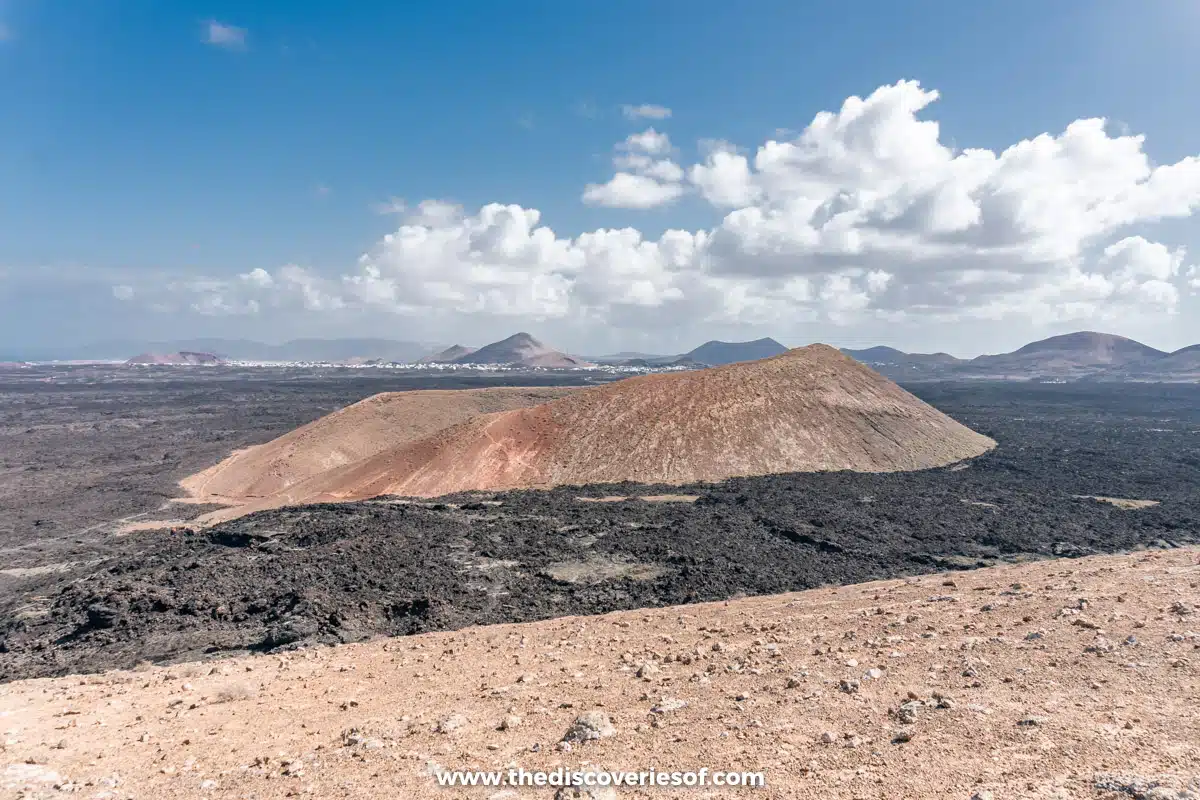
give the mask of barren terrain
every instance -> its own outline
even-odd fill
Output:
[[[546,491],[467,494],[416,503],[397,499],[275,510],[199,531],[129,529],[205,509],[171,502],[179,477],[381,390],[446,387],[426,377],[270,372],[141,373],[68,369],[0,379],[0,532],[6,563],[0,577],[0,795],[36,797],[80,790],[88,797],[548,797],[555,790],[438,790],[432,774],[447,769],[596,765],[611,769],[741,769],[766,773],[767,791],[692,790],[696,797],[1185,798],[1200,769],[1197,675],[1198,531],[1200,527],[1200,394],[1195,387],[933,384],[917,387],[921,398],[999,444],[980,458],[938,469],[888,474],[789,474],[689,486],[614,484]],[[560,746],[566,730],[587,711],[608,714],[614,736]]]
[[[499,376],[409,374],[345,369],[126,368],[68,367],[0,368],[0,560],[17,569],[101,558],[124,525],[156,519],[188,519],[210,508],[168,502],[184,495],[177,482],[220,461],[236,450],[265,443],[313,420],[377,393],[410,389],[459,389],[509,385],[550,386],[579,381],[579,377],[510,374]],[[5,577],[0,573],[0,596],[5,592]]]
[[[647,483],[682,484],[717,481],[732,477],[794,472],[847,470],[881,472],[930,468],[977,456],[995,444],[833,348],[818,343],[765,359],[688,372],[648,375],[574,392],[551,402],[491,415],[475,416],[421,439],[393,447],[356,463],[328,471],[288,490],[288,502],[363,499],[383,495],[433,497],[468,490],[498,490],[633,481]]]
[[[393,635],[764,594],[1013,561],[1147,548],[1162,549],[1197,541],[1200,524],[1200,410],[1195,389],[1177,387],[1085,393],[1067,386],[944,385],[926,392],[927,398],[1000,443],[979,459],[934,470],[894,473],[799,473],[681,487],[622,484],[538,491],[469,494],[420,503],[376,501],[272,510],[203,530],[146,530],[102,538],[103,551],[45,562],[27,548],[0,596],[0,679],[134,666],[139,660],[174,661]],[[652,497],[661,495],[694,496],[694,502],[580,502],[579,497]]]
[[[549,797],[856,798],[1121,798],[1194,798],[1200,789],[1200,615],[1200,552],[1185,550],[1041,562],[717,603],[490,627],[195,665],[17,682],[0,687],[5,740],[0,755],[0,786],[7,796],[50,797],[81,789],[86,797],[139,798],[200,797],[486,798]],[[582,795],[545,789],[440,788],[435,774],[453,770],[557,769],[762,771],[767,789],[636,789]],[[601,738],[560,744],[581,717]]]
[[[493,387],[481,389],[387,392],[374,395],[323,417],[265,444],[241,450],[206,470],[181,482],[194,500],[237,503],[282,492],[328,470],[353,463],[387,449],[404,445],[475,416],[531,406],[566,396],[574,387]]]

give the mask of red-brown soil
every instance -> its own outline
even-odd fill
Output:
[[[267,443],[240,450],[218,464],[181,482],[191,497],[200,501],[238,504],[251,499],[273,495],[335,467],[351,464],[389,448],[400,446],[475,416],[543,403],[575,391],[575,387],[498,387],[481,389],[389,392],[377,394],[316,420]]]
[[[291,501],[361,499],[382,495],[435,496],[470,490],[496,490],[629,481],[668,484],[716,481],[731,477],[807,471],[842,470],[880,472],[929,468],[976,456],[995,446],[993,440],[975,433],[834,348],[816,344],[767,359],[692,372],[649,375],[582,390],[549,403],[470,419],[423,439],[386,450],[354,464],[327,472],[293,488]]]

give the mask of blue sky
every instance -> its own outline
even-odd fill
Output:
[[[615,144],[650,126],[671,136],[672,159],[684,168],[704,160],[707,140],[732,142],[750,155],[769,138],[797,136],[821,110],[836,112],[847,98],[910,78],[941,95],[920,117],[940,122],[942,145],[996,151],[1043,133],[1058,135],[1075,119],[1105,117],[1112,137],[1126,131],[1145,135],[1144,150],[1154,164],[1172,164],[1199,153],[1200,5],[1182,2],[830,3],[762,2],[453,3],[199,2],[0,0],[0,136],[0,351],[124,336],[169,337],[220,333],[278,339],[309,333],[476,341],[519,328],[539,328],[573,348],[670,345],[705,334],[771,334],[794,345],[807,338],[930,347],[956,327],[973,339],[961,350],[984,350],[1003,330],[1006,346],[1058,328],[1119,328],[1174,347],[1200,340],[1185,270],[1197,260],[1183,255],[1174,310],[1126,303],[1096,323],[1016,311],[1005,319],[908,316],[900,327],[882,304],[831,317],[820,305],[822,272],[805,307],[810,321],[793,327],[777,293],[770,296],[777,317],[671,306],[693,281],[689,276],[665,278],[636,299],[580,300],[583,278],[570,277],[562,304],[447,300],[396,279],[422,303],[265,304],[215,314],[186,299],[164,302],[165,285],[194,279],[217,283],[292,263],[331,282],[355,273],[360,257],[406,221],[377,209],[390,198],[450,200],[469,216],[493,201],[536,210],[559,237],[630,225],[652,240],[666,229],[713,230],[727,213],[687,186],[672,202],[644,209],[581,202],[583,187],[610,179]],[[1192,213],[1173,213],[1170,219],[1081,238],[1093,250],[1134,232],[1170,249],[1200,252],[1200,235]],[[634,311],[670,308],[678,324],[650,329]],[[625,104],[669,107],[669,118],[627,118]]]

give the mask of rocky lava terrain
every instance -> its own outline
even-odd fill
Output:
[[[33,800],[77,792],[87,798],[441,798],[593,800],[652,797],[955,800],[1196,800],[1200,789],[1200,633],[1200,550],[1191,549],[1059,560],[717,603],[488,627],[221,661],[0,685],[0,714],[6,729],[0,756],[0,794]],[[766,789],[564,789],[440,787],[438,777],[456,770],[507,771],[514,768],[549,771],[723,770],[762,773]]]
[[[496,623],[723,599],[1024,560],[1144,548],[1169,549],[1200,539],[1200,393],[1193,387],[950,385],[921,386],[922,398],[999,443],[996,449],[970,462],[918,472],[789,474],[688,486],[615,485],[453,496],[419,504],[388,499],[267,511],[205,530],[143,531],[109,539],[100,563],[25,577],[12,584],[0,610],[4,625],[0,675],[5,679],[132,666],[144,659],[169,661]],[[579,499],[658,496],[665,499],[588,502]]]

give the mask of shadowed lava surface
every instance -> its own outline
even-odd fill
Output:
[[[996,450],[970,463],[910,474],[811,473],[744,479],[687,487],[612,485],[448,497],[432,502],[373,501],[270,510],[205,531],[149,531],[125,536],[108,560],[76,576],[51,574],[29,579],[24,596],[1,605],[0,680],[128,666],[142,660],[169,661],[566,615],[724,599],[1030,559],[1200,542],[1200,392],[1194,387],[1113,387],[946,385],[919,387],[922,398],[1000,443]],[[698,494],[696,503],[580,503],[579,496],[664,494]],[[1159,500],[1161,504],[1132,511],[1077,495]]]

